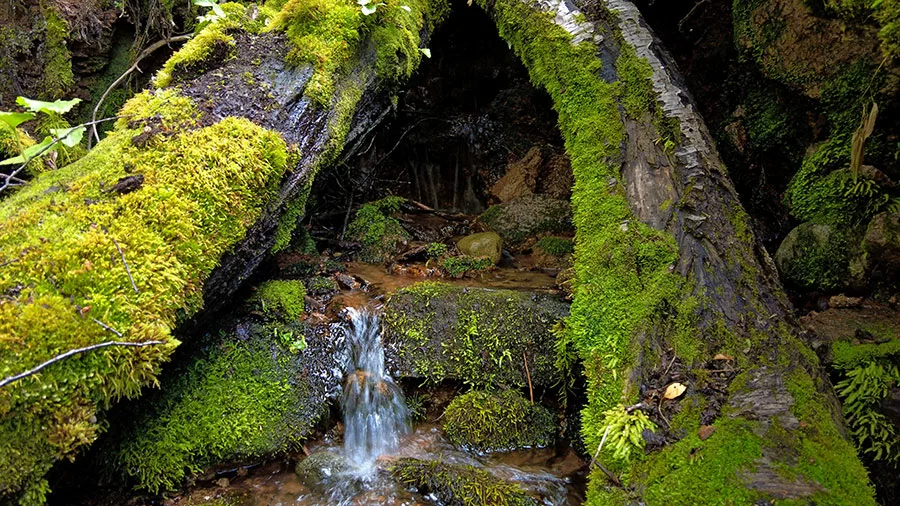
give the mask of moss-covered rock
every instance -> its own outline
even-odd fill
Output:
[[[455,398],[447,407],[442,418],[444,431],[452,443],[468,450],[479,452],[508,451],[520,449],[545,447],[553,443],[556,430],[555,418],[551,412],[539,404],[532,404],[518,390],[510,389],[497,393],[486,391],[471,391]]]
[[[115,130],[84,158],[64,168],[43,174],[0,204],[0,292],[6,295],[0,301],[0,377],[14,375],[68,350],[109,341],[160,342],[146,347],[109,347],[57,363],[34,375],[0,389],[0,494],[28,493],[32,505],[42,501],[41,476],[57,458],[71,457],[77,448],[94,440],[100,429],[97,412],[120,398],[138,396],[142,387],[155,383],[159,368],[179,343],[170,334],[179,319],[202,308],[202,284],[224,253],[237,244],[275,196],[288,162],[287,146],[278,136],[246,120],[230,118],[200,128],[194,103],[173,92],[146,93],[133,98],[123,109]],[[144,176],[139,189],[125,194],[110,190],[124,177],[137,174]],[[145,126],[158,134],[146,136]],[[143,133],[145,142],[132,142]]]
[[[187,477],[215,464],[274,456],[297,450],[321,417],[328,413],[327,399],[340,391],[340,353],[324,328],[313,328],[297,322],[286,324],[238,320],[224,328],[220,336],[207,335],[205,347],[163,379],[160,392],[147,397],[127,414],[98,450],[109,473],[122,475],[142,489],[155,493],[179,488]],[[286,336],[309,343],[299,353]]]
[[[784,239],[776,252],[775,261],[783,279],[795,287],[817,290],[833,290],[846,287],[851,257],[850,245],[846,233],[829,225],[810,223],[804,223],[792,230]]]
[[[155,77],[153,83],[158,88],[162,88],[188,80],[219,65],[234,52],[235,39],[227,34],[218,23],[203,29],[199,34],[189,41],[167,61]]]
[[[542,195],[530,195],[492,206],[479,217],[479,221],[501,236],[506,244],[514,247],[521,245],[530,239],[535,238],[546,233],[561,233],[573,230],[571,205],[567,201],[552,198]]]
[[[389,197],[363,205],[357,212],[355,218],[348,226],[348,237],[361,243],[362,249],[360,256],[363,261],[375,263],[385,261],[396,252],[397,247],[400,243],[409,239],[409,235],[393,215],[398,212],[404,199],[397,197]]]
[[[343,452],[335,451],[321,450],[310,455],[297,464],[295,471],[302,483],[313,492],[322,493],[335,487],[339,482],[347,496],[352,495],[349,490],[345,490],[352,481],[351,476],[347,473],[352,470],[353,465]]]
[[[494,265],[500,262],[502,254],[502,239],[498,234],[491,232],[482,232],[467,236],[457,242],[457,247],[462,254],[475,258],[484,257],[490,258]]]
[[[266,282],[259,287],[254,295],[250,300],[251,305],[258,311],[269,317],[287,322],[297,320],[304,311],[306,290],[302,282],[295,280],[273,280]]]
[[[472,466],[452,464],[435,460],[423,460],[411,458],[402,458],[392,466],[391,471],[393,476],[407,486],[414,488],[423,495],[434,495],[440,503],[450,506],[536,506],[540,503],[516,485],[504,482],[485,471]]]
[[[877,215],[869,222],[863,241],[863,248],[869,256],[868,261],[877,266],[879,270],[888,275],[893,275],[900,272],[900,214],[884,212]]]
[[[386,353],[396,372],[402,376],[422,377],[436,382],[445,379],[454,379],[476,385],[504,384],[524,387],[527,382],[524,360],[526,356],[532,382],[537,385],[549,386],[557,380],[554,360],[555,338],[551,330],[557,322],[568,314],[568,305],[548,295],[537,293],[459,287],[443,283],[422,282],[395,292],[385,306],[384,316]]]

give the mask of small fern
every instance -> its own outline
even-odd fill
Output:
[[[871,455],[874,460],[881,461],[896,462],[900,454],[897,444],[897,435],[893,424],[878,410],[880,402],[886,397],[892,388],[900,383],[900,372],[895,365],[875,360],[871,360],[846,372],[846,378],[837,384],[836,389],[843,402],[843,411],[850,428],[850,432],[862,453]]]

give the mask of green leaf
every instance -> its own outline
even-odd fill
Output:
[[[81,99],[77,98],[67,101],[63,100],[59,100],[52,102],[47,102],[30,99],[20,96],[16,99],[16,103],[34,112],[56,113],[63,114],[71,110],[76,105],[82,101]]]
[[[12,128],[16,128],[20,124],[26,121],[33,119],[35,115],[31,113],[24,113],[12,112],[0,111],[0,120],[8,125]]]
[[[74,147],[80,143],[87,128],[83,126],[75,126],[77,127],[58,129],[51,129],[51,132],[54,137],[59,138],[62,144],[68,147]]]
[[[24,150],[21,155],[0,161],[0,165],[20,165],[24,163],[28,160],[34,157],[43,149],[52,144],[53,139],[49,136],[48,136],[40,143],[29,147]],[[41,154],[46,154],[49,150]]]
[[[377,5],[363,5],[361,8],[363,14],[367,16],[372,14],[376,12],[377,8]]]

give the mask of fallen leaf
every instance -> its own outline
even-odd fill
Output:
[[[713,358],[713,360],[718,360],[733,361],[734,357],[725,354],[719,353],[720,354],[716,354]]]
[[[685,392],[686,386],[680,383],[676,382],[667,386],[664,394],[664,398],[669,400],[678,398]]]
[[[706,440],[716,431],[716,427],[708,425],[702,425],[698,431],[698,437],[702,440]]]

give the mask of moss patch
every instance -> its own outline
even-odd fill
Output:
[[[407,486],[415,488],[423,495],[435,495],[442,504],[461,506],[538,506],[539,502],[526,494],[520,487],[502,481],[483,470],[467,465],[457,465],[434,460],[422,460],[410,458],[403,458],[391,467],[391,474]]]
[[[213,66],[219,64],[234,53],[235,43],[234,38],[226,34],[222,26],[218,23],[214,23],[203,30],[188,42],[167,61],[154,78],[153,85],[160,89],[179,82],[189,80],[208,70]]]
[[[517,390],[510,389],[497,393],[482,391],[472,391],[457,397],[447,406],[443,416],[443,429],[451,442],[468,450],[479,452],[508,451],[525,448],[536,448],[548,446],[553,442],[556,428],[555,419],[552,413],[541,405],[532,404]]]
[[[398,362],[401,374],[421,377],[437,382],[446,379],[456,379],[478,386],[505,385],[524,387],[527,383],[523,353],[527,356],[531,379],[535,385],[551,385],[557,380],[553,353],[555,338],[551,330],[556,322],[567,315],[567,305],[548,296],[522,292],[457,287],[449,284],[423,282],[398,290],[385,306],[384,318],[386,350],[397,343],[399,351]]]
[[[94,414],[122,397],[136,397],[143,386],[154,383],[161,365],[179,343],[169,335],[180,315],[193,315],[202,305],[202,283],[224,253],[240,240],[262,213],[266,203],[275,197],[286,166],[287,146],[278,136],[245,120],[229,118],[203,128],[195,127],[196,110],[191,101],[171,92],[139,94],[126,105],[115,130],[84,158],[64,168],[44,174],[0,204],[0,293],[0,377],[15,374],[68,350],[107,341],[163,341],[162,345],[139,348],[112,347],[68,359],[0,390],[0,470],[0,489],[13,493],[34,485],[54,459],[70,456],[76,447],[93,441],[99,429]],[[110,190],[120,178],[135,174],[145,176],[141,188],[124,195]],[[158,133],[139,146],[131,142],[151,122]],[[137,292],[133,288],[121,257],[127,261]]]
[[[302,282],[295,280],[272,280],[261,285],[250,301],[252,306],[266,315],[276,319],[288,322],[298,319],[304,311],[306,290]]]
[[[404,199],[397,197],[386,197],[386,198],[363,205],[357,212],[354,219],[347,228],[348,237],[361,243],[362,247],[360,257],[363,261],[375,263],[385,261],[396,251],[397,245],[402,241],[409,240],[409,235],[393,216],[398,212]]]

